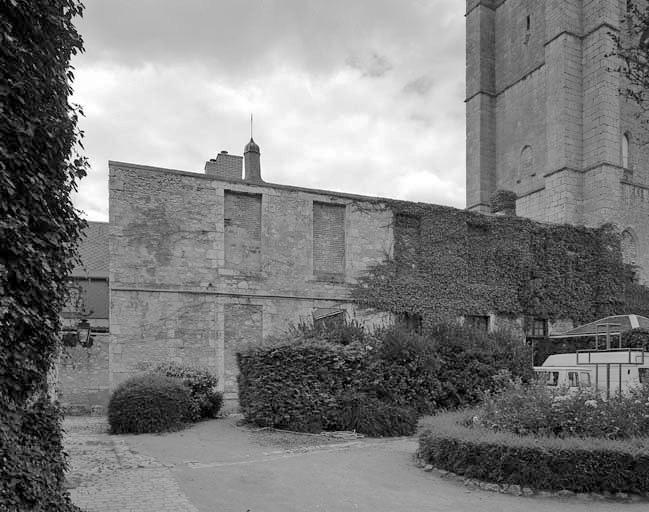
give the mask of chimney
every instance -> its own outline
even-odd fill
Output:
[[[259,182],[264,181],[261,179],[260,160],[260,150],[258,146],[251,137],[250,142],[244,147],[245,171],[245,181],[255,181]]]
[[[242,179],[243,156],[230,155],[227,151],[222,151],[217,155],[216,159],[211,159],[205,163],[205,172],[206,174],[228,179]]]

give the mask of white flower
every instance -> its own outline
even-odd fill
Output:
[[[591,400],[586,400],[584,403],[584,405],[589,406],[587,407],[597,408],[598,405],[596,400],[590,399]]]

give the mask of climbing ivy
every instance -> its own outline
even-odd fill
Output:
[[[395,254],[387,260],[370,268],[353,289],[352,295],[356,303],[379,310],[422,315],[424,326],[463,315],[485,315],[492,313],[512,318],[524,316],[558,319],[572,319],[577,322],[591,321],[599,317],[625,311],[629,294],[625,284],[626,269],[622,262],[619,236],[613,226],[607,225],[596,229],[569,225],[544,224],[513,216],[492,216],[436,205],[388,200],[383,200],[372,207],[392,210],[394,217]],[[641,302],[649,296],[635,290],[633,295]]]

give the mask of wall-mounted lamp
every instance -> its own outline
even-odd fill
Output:
[[[77,331],[78,343],[82,346],[86,347],[91,346],[91,337],[90,339],[91,328],[90,324],[86,319],[82,319],[77,325]]]

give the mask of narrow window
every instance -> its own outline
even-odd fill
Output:
[[[529,32],[531,29],[531,19],[530,15],[527,15],[526,20],[526,30]]]
[[[629,161],[629,154],[630,138],[628,133],[625,133],[622,138],[622,166],[625,170],[630,168]]]

